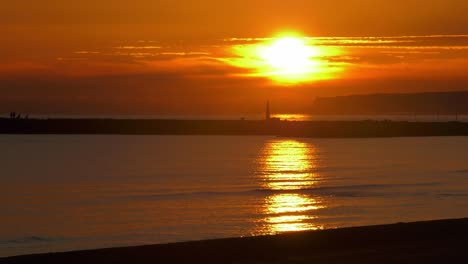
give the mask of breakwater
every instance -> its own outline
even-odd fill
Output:
[[[2,118],[0,122],[0,134],[109,134],[132,135],[266,135],[300,137],[395,137],[418,136],[468,136],[468,123],[456,122],[436,122],[364,121],[282,121],[274,119],[270,120],[202,120],[136,119],[12,119]]]

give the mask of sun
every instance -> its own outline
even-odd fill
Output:
[[[221,60],[238,68],[246,69],[249,73],[241,74],[242,76],[251,77],[265,77],[277,84],[291,85],[335,78],[342,68],[328,59],[341,55],[341,51],[334,48],[322,45],[317,45],[318,41],[314,38],[301,36],[298,34],[283,34],[276,37],[261,39],[249,38],[232,40],[240,42],[231,46],[231,51],[233,56]]]
[[[284,75],[294,75],[307,73],[313,67],[317,65],[317,62],[313,60],[313,57],[317,57],[319,55],[319,51],[314,47],[306,45],[305,41],[303,39],[295,37],[283,37],[276,40],[270,45],[262,48],[259,52],[260,58],[262,59],[275,70],[277,74]]]

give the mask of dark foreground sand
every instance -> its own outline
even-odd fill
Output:
[[[468,263],[468,218],[464,219],[446,220],[350,228],[294,233],[271,236],[225,239],[171,244],[94,250],[73,252],[23,256],[0,259],[0,263]]]

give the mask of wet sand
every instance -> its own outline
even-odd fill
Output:
[[[361,227],[301,232],[269,236],[224,239],[168,244],[93,250],[20,256],[0,259],[0,263],[240,263],[381,263],[465,263],[468,259],[468,218],[463,219],[444,220]]]

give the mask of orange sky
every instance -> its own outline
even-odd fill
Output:
[[[265,99],[269,97],[278,112],[306,112],[314,97],[360,93],[468,90],[468,0],[401,1],[363,0],[341,1],[337,0],[321,1],[291,0],[287,1],[249,0],[228,1],[200,0],[139,0],[63,1],[45,0],[39,1],[17,0],[3,3],[0,9],[0,113],[11,111],[51,114],[231,114],[239,115],[262,112]],[[313,46],[339,50],[339,52],[325,54],[319,58],[329,69],[340,69],[339,73],[330,78],[286,85],[276,83],[263,76],[253,76],[251,68],[230,62],[243,57],[235,50],[265,42],[277,34],[294,31],[300,34]]]

